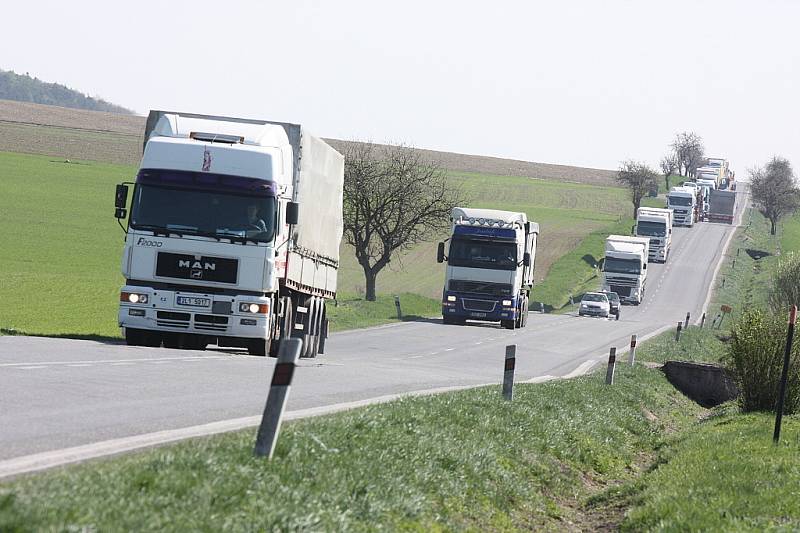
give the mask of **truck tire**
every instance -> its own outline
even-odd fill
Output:
[[[501,326],[505,329],[515,330],[515,323],[516,321],[513,319],[511,320],[501,320]]]
[[[161,337],[155,332],[145,330],[130,328],[125,328],[125,339],[127,345],[132,346],[159,347],[161,344]]]
[[[319,352],[319,338],[321,313],[320,298],[316,297],[309,297],[309,309],[308,330],[305,337],[307,340],[307,348],[304,350],[306,358],[316,358]]]
[[[326,302],[323,298],[322,303],[322,314],[320,324],[319,344],[318,351],[319,354],[325,354],[325,347],[328,335],[328,331],[329,325],[327,317],[326,306]]]
[[[462,318],[457,317],[443,316],[442,319],[444,324],[451,325],[464,325],[466,322],[466,320]]]
[[[288,296],[281,297],[281,306],[284,314],[276,319],[277,323],[276,327],[278,334],[276,341],[271,343],[270,352],[269,351],[271,357],[277,357],[280,345],[280,341],[290,338],[293,333],[294,315],[294,311],[292,299]]]
[[[265,356],[268,354],[272,355],[272,351],[271,349],[272,343],[272,339],[266,338],[268,339],[251,339],[248,344],[247,348],[250,355],[257,356]]]

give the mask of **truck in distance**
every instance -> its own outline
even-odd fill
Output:
[[[670,209],[658,208],[640,207],[637,211],[637,219],[635,229],[635,236],[640,237],[646,237],[650,239],[649,248],[648,261],[653,262],[658,261],[664,263],[667,261],[671,247],[671,242],[673,219],[673,211]]]
[[[621,301],[637,305],[641,303],[646,289],[647,268],[649,253],[650,238],[616,235],[608,235],[605,244],[605,254],[602,267],[603,273],[602,292],[616,292]]]
[[[673,187],[667,195],[667,208],[673,210],[673,224],[692,227],[694,224],[698,208],[697,201],[697,192],[694,188],[684,187]]]
[[[711,193],[709,205],[708,220],[711,222],[721,222],[729,224],[733,223],[735,210],[736,192],[732,190],[712,190]]]
[[[160,111],[151,111],[147,120],[141,164],[135,180],[121,265],[125,283],[121,290],[118,320],[129,345],[203,349],[208,344],[246,348],[254,355],[276,354],[279,339],[296,336],[303,340],[302,356],[313,357],[324,351],[327,328],[326,300],[335,297],[342,230],[343,156],[297,124]],[[126,218],[127,184],[117,185],[116,218]]]
[[[509,329],[526,327],[533,277],[539,227],[537,223],[529,221],[525,213],[496,210],[456,207],[451,212],[452,232],[447,241],[439,243],[437,253],[437,262],[447,262],[442,300],[442,314],[444,324],[463,324],[468,320],[500,322],[503,327]],[[448,240],[450,246],[445,254],[445,244]]]

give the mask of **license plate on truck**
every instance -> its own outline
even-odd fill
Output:
[[[471,311],[470,316],[478,318],[484,318],[488,315],[486,313],[478,312],[472,312]]]
[[[178,296],[176,301],[177,305],[185,306],[200,307],[208,307],[212,304],[210,298],[197,297],[183,296]]]

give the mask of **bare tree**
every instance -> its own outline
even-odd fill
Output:
[[[344,216],[344,239],[355,248],[355,256],[365,275],[366,300],[375,302],[377,274],[390,263],[393,255],[429,238],[449,225],[449,216],[452,208],[460,203],[460,191],[448,184],[445,171],[438,162],[423,159],[420,153],[407,146],[394,146],[352,142],[345,149]]]
[[[776,156],[763,168],[757,168],[749,170],[751,180],[750,189],[754,202],[764,216],[771,221],[771,235],[776,235],[776,226],[780,219],[796,211],[800,205],[800,191],[797,186],[791,165],[787,159]]]
[[[616,180],[627,187],[630,191],[633,204],[633,215],[635,219],[642,199],[656,184],[657,174],[645,163],[629,160],[622,163],[616,176]]]
[[[660,167],[665,180],[665,187],[668,192],[670,188],[670,176],[675,173],[678,169],[679,164],[677,158],[674,153],[666,155],[661,159],[660,163]]]
[[[693,132],[683,132],[676,135],[675,139],[671,145],[675,157],[677,161],[679,174],[683,176],[694,176],[696,169],[705,163],[705,149],[703,143],[702,138]]]

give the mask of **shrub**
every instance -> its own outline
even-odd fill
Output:
[[[732,330],[732,336],[726,357],[726,361],[737,378],[741,394],[739,400],[743,411],[774,411],[777,404],[779,385],[783,364],[787,330],[787,321],[778,316],[767,314],[759,310],[751,310],[744,313]],[[785,414],[791,414],[800,410],[800,346],[799,335],[795,335],[792,346],[784,409]]]
[[[779,313],[787,312],[793,305],[800,305],[800,255],[795,254],[790,252],[780,259],[772,275],[772,285],[769,296],[769,302],[771,307],[774,312]]]

